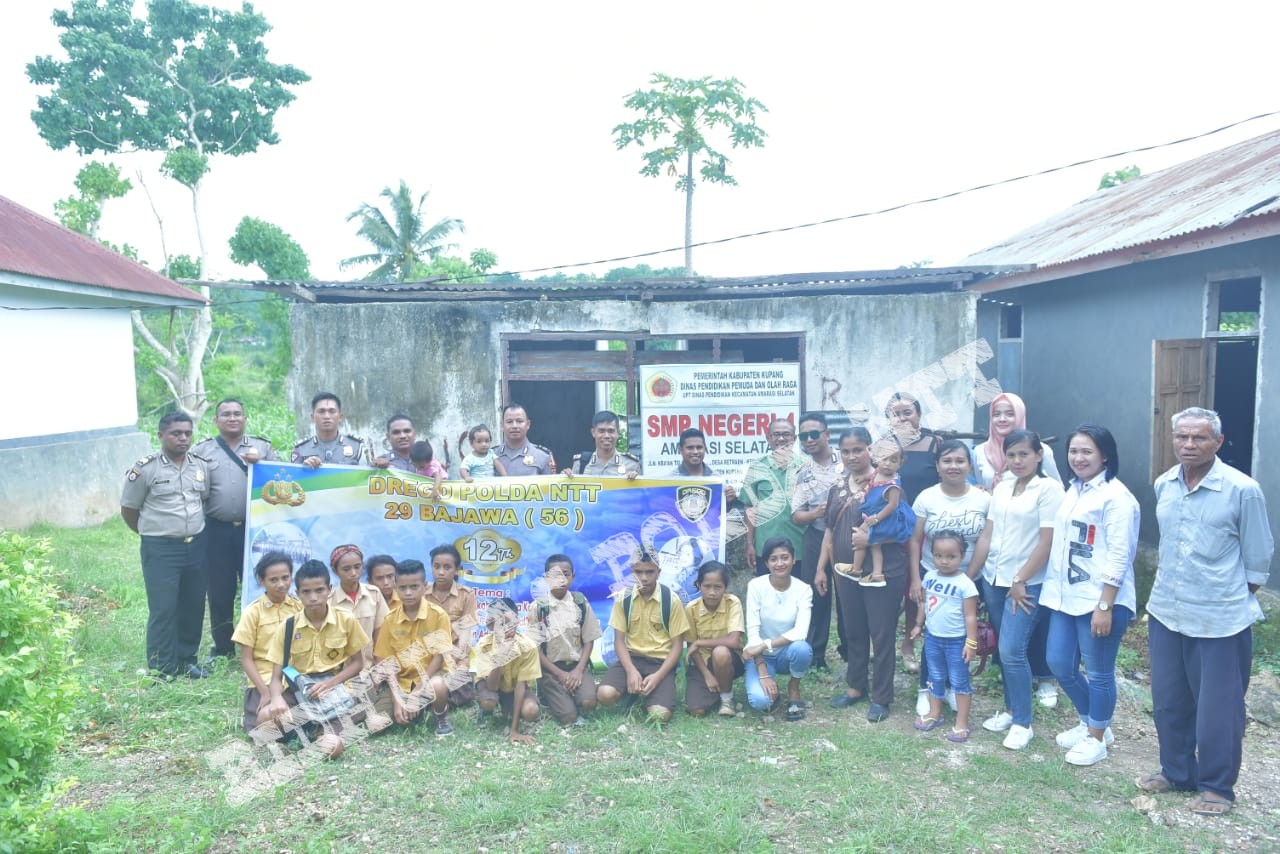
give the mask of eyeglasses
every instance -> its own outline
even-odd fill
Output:
[[[819,430],[812,430],[799,433],[798,438],[803,441],[814,441],[822,437],[823,431]]]

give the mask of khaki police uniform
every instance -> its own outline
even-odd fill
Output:
[[[503,466],[507,477],[556,474],[556,466],[553,454],[545,447],[527,442],[522,449],[511,448],[504,443],[495,446],[491,449]]]
[[[195,664],[204,615],[207,581],[204,502],[210,489],[207,461],[189,451],[180,465],[159,453],[137,461],[126,475],[120,506],[138,511],[138,531],[141,536],[140,553],[149,612],[146,635],[148,666],[168,676],[176,675],[186,666]]]
[[[299,441],[292,450],[290,461],[294,463],[301,463],[309,457],[316,456],[326,465],[364,465],[362,458],[366,445],[364,441],[351,435],[340,433],[334,440],[326,442],[313,435]]]
[[[607,461],[601,460],[596,452],[592,452],[583,466],[582,460],[583,454],[575,454],[573,458],[572,471],[583,475],[605,477],[625,477],[634,472],[638,475],[642,473],[642,467],[639,458],[631,454],[615,451],[613,457]]]
[[[208,603],[214,656],[233,656],[236,648],[232,640],[234,605],[238,583],[243,574],[245,525],[247,521],[247,495],[248,469],[240,455],[251,449],[257,452],[261,461],[279,461],[278,457],[267,438],[243,435],[235,446],[226,445],[236,456],[236,461],[231,458],[217,436],[206,439],[191,447],[191,452],[206,460],[209,479],[209,494],[205,502],[208,579]]]

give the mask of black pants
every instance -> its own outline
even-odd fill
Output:
[[[887,708],[893,701],[897,621],[902,605],[905,576],[887,578],[885,587],[865,587],[841,575],[834,575],[839,605],[844,615],[848,657],[846,679],[848,688],[866,696],[868,688],[868,672],[870,668],[870,700]]]
[[[140,549],[143,574],[149,609],[146,636],[148,667],[168,675],[176,675],[182,667],[195,662],[203,623],[207,585],[206,538],[202,531],[187,542],[177,538],[142,536]]]
[[[814,589],[809,635],[806,639],[812,648],[814,666],[825,666],[827,648],[829,643],[831,620],[835,593],[834,574],[828,566],[828,589],[826,595],[821,595]],[[794,575],[812,586],[823,539],[824,531],[816,529],[811,525],[804,532],[804,553],[807,558]],[[839,640],[839,652],[842,659],[847,655],[842,614],[837,609],[837,629]]]
[[[205,535],[207,540],[208,570],[208,603],[214,655],[229,655],[236,651],[231,639],[234,629],[234,606],[239,581],[242,576],[245,527],[207,517]]]

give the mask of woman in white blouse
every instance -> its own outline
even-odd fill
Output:
[[[789,676],[786,720],[797,721],[805,716],[805,707],[800,691],[801,680],[812,664],[812,648],[807,641],[812,605],[812,589],[809,584],[791,576],[795,561],[794,548],[786,537],[775,537],[765,541],[761,551],[769,574],[755,578],[748,582],[746,612],[747,644],[743,651],[747,694],[750,707],[763,711],[769,709],[781,698],[777,678],[784,673]]]
[[[1048,664],[1080,716],[1079,725],[1056,736],[1058,745],[1068,749],[1065,760],[1074,765],[1092,765],[1106,758],[1112,735],[1109,726],[1116,702],[1115,660],[1124,632],[1137,611],[1133,567],[1139,533],[1140,509],[1137,501],[1117,477],[1118,455],[1115,439],[1107,428],[1084,423],[1070,435],[1068,445],[1068,463],[1074,475],[1056,516],[1053,544],[1040,602],[1049,614]]]

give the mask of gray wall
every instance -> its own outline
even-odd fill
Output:
[[[20,529],[41,522],[67,527],[80,527],[97,524],[120,512],[119,501],[125,475],[133,463],[150,452],[149,438],[137,431],[121,435],[75,438],[69,436],[67,441],[18,446],[9,444],[0,449],[0,470],[3,474],[3,487],[0,491],[0,529]]]

